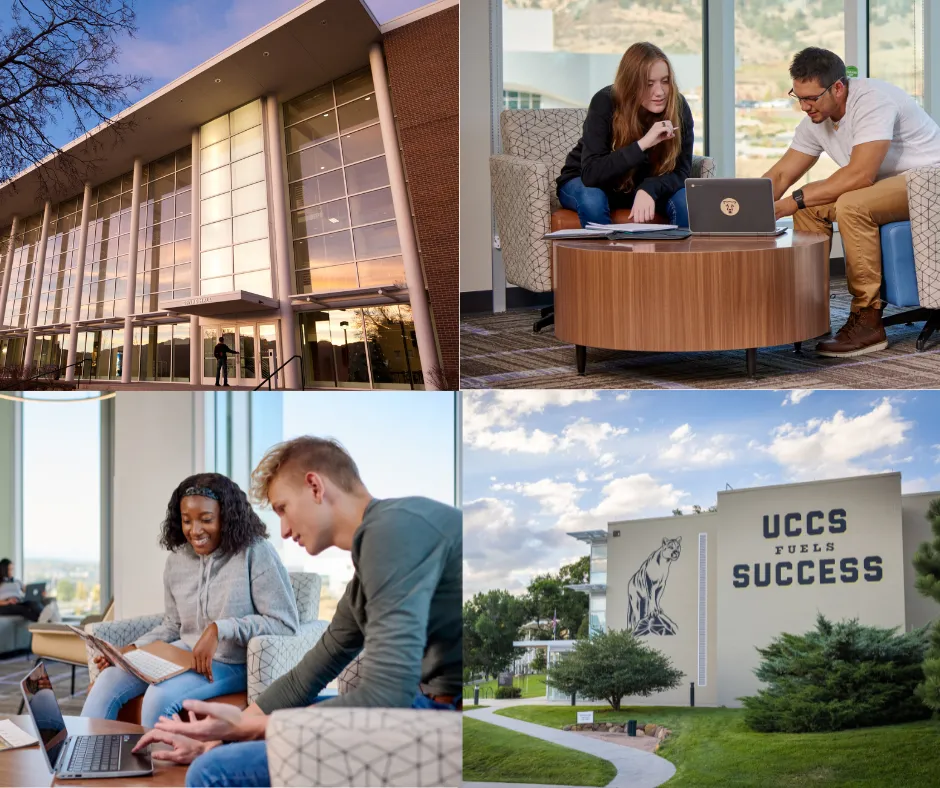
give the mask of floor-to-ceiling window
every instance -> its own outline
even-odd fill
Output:
[[[869,0],[869,76],[889,82],[902,88],[923,105],[924,89],[924,0]]]
[[[94,189],[89,217],[88,236],[80,312],[80,320],[104,318],[121,318],[127,314],[127,276],[130,241],[130,210],[132,197],[133,173],[129,172]]]
[[[33,277],[44,214],[40,212],[25,219],[22,223],[22,230],[18,232],[14,240],[14,250],[10,264],[11,268],[8,298],[2,323],[5,327],[27,327],[33,281]],[[8,356],[8,363],[15,365],[23,363],[22,350],[19,358]]]
[[[50,221],[46,260],[38,296],[40,300],[36,325],[41,326],[68,322],[71,318],[71,307],[74,303],[77,283],[74,270],[77,265],[83,195],[70,199],[54,208]]]

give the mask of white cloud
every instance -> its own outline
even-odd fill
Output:
[[[607,440],[625,435],[629,432],[629,428],[617,428],[606,422],[597,423],[584,416],[564,428],[560,445],[561,448],[566,449],[581,444],[593,454],[598,456],[601,452],[600,445]]]
[[[902,494],[910,494],[930,491],[930,486],[928,481],[924,478],[920,477],[908,480],[902,478]]]
[[[606,468],[611,466],[616,463],[617,459],[615,453],[607,452],[598,457],[597,465],[602,468]]]
[[[494,491],[512,491],[539,501],[542,513],[557,516],[576,514],[578,511],[577,502],[586,490],[568,482],[560,482],[547,478],[534,482],[529,482],[510,484],[500,484],[492,486]]]
[[[631,395],[629,392],[624,392],[616,395],[616,401],[626,401],[630,399]]]
[[[602,518],[606,521],[620,520],[645,512],[670,511],[677,506],[682,498],[687,497],[688,493],[678,489],[669,483],[660,484],[648,472],[615,479],[609,482],[602,490],[604,498],[590,513],[591,517]]]
[[[684,440],[689,437],[691,433],[691,427],[687,422],[674,430],[670,435],[670,439],[675,442]]]
[[[784,466],[798,480],[857,475],[872,472],[861,463],[886,448],[900,445],[906,440],[905,433],[914,426],[912,422],[905,421],[886,397],[869,412],[855,417],[847,417],[841,409],[828,420],[814,418],[801,425],[783,424],[773,430],[770,444],[758,447]]]
[[[614,474],[612,471],[595,477],[594,478],[595,481],[608,481],[614,479]]]
[[[589,477],[585,471],[579,469],[576,474],[576,480],[580,483],[587,482]]]
[[[810,396],[813,392],[813,390],[792,390],[787,395],[781,404],[781,406],[792,405],[798,405],[803,400]]]
[[[670,444],[659,452],[659,460],[668,467],[684,467],[708,465],[714,466],[730,461],[735,457],[734,453],[728,446],[731,437],[722,434],[714,435],[707,439],[697,439],[696,434],[691,431],[690,425],[686,423],[674,430],[670,435]]]

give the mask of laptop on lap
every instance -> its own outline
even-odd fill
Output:
[[[724,179],[720,178],[698,179],[690,178],[685,181],[690,228],[694,236],[726,236],[773,237],[786,233],[787,227],[776,224],[772,182],[766,178],[752,178]]]
[[[149,750],[136,754],[131,752],[143,734],[125,734],[74,736],[69,735],[44,664],[40,662],[20,683],[22,692],[39,740],[39,746],[53,775],[60,779],[91,779],[153,775],[153,766]]]
[[[35,583],[31,583],[27,585],[24,594],[25,601],[29,601],[36,602],[41,604],[43,599],[43,595],[46,589],[46,582],[39,582]]]

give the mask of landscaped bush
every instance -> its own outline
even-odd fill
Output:
[[[815,630],[802,635],[783,634],[759,652],[763,661],[754,673],[768,685],[755,696],[741,699],[745,709],[745,723],[755,731],[792,733],[832,731],[913,721],[928,718],[931,713],[915,695],[915,688],[923,679],[923,663],[928,639],[926,627],[900,634],[896,630],[862,625],[856,620],[832,623],[820,614]]]
[[[497,687],[495,694],[495,699],[506,699],[521,698],[522,692],[522,688],[513,686],[514,687]]]
[[[0,390],[19,391],[52,390],[74,390],[77,385],[64,381],[64,372],[57,377],[57,368],[53,365],[45,365],[41,367],[16,365],[0,366]]]
[[[920,545],[912,560],[917,574],[915,586],[921,594],[940,603],[940,499],[934,499],[929,506],[927,517],[931,524],[933,539]],[[940,620],[936,620],[933,626],[931,638],[931,646],[927,652],[923,668],[924,680],[917,690],[918,698],[928,707],[932,709],[940,716]]]

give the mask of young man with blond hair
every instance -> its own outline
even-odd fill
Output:
[[[252,496],[257,502],[270,505],[280,518],[282,538],[292,539],[313,556],[332,546],[351,551],[355,572],[324,635],[293,669],[276,681],[244,712],[225,704],[184,701],[184,708],[205,718],[189,722],[164,718],[141,739],[138,749],[157,741],[172,745],[173,749],[153,752],[154,759],[191,764],[186,785],[270,785],[264,738],[269,714],[279,709],[302,707],[315,703],[320,691],[363,651],[360,684],[349,692],[317,705],[457,709],[462,685],[462,518],[460,510],[422,497],[377,500],[366,490],[353,459],[336,441],[304,436],[271,448],[252,474]]]

